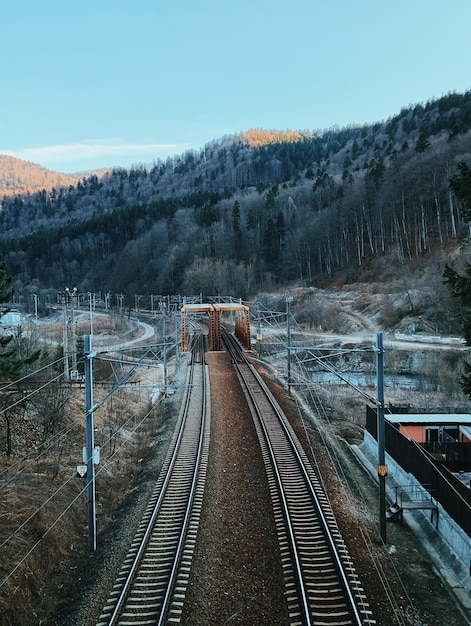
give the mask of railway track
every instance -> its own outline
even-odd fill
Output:
[[[235,337],[223,332],[223,341],[230,354],[250,405],[265,464],[274,509],[283,567],[287,601],[291,626],[323,625],[342,626],[363,626],[375,624],[365,594],[337,525],[332,509],[324,489],[293,430],[276,401],[253,366],[245,357]]]
[[[291,426],[255,369],[245,357],[236,339],[224,333],[223,340],[231,356],[251,408],[267,474],[274,510],[285,582],[285,592],[291,626],[367,626],[375,624],[363,590],[337,525],[329,502],[324,490]],[[202,503],[209,445],[209,403],[207,399],[207,371],[201,334],[194,346],[188,376],[188,392],[179,418],[179,422],[152,498],[97,626],[135,626],[147,624],[174,624],[180,621],[189,577]]]
[[[195,336],[187,382],[187,393],[172,442],[154,492],[116,582],[100,618],[97,626],[135,626],[147,624],[161,625],[178,622],[182,611],[201,510],[208,456],[210,417],[207,367],[204,358],[204,336],[200,333]]]

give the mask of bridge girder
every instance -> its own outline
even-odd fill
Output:
[[[235,334],[242,346],[246,349],[250,349],[251,345],[250,334],[250,314],[249,307],[239,304],[224,303],[222,304],[208,304],[192,304],[184,305],[181,310],[182,314],[181,337],[182,351],[188,351],[188,340],[187,315],[193,313],[207,313],[209,317],[209,331],[208,338],[210,351],[218,351],[222,349],[221,332],[221,317],[224,312],[231,311],[235,312]]]

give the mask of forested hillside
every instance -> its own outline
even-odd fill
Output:
[[[114,170],[100,178],[94,175],[84,178],[76,185],[4,198],[0,219],[0,251],[19,289],[33,281],[43,287],[77,286],[81,290],[130,294],[223,293],[243,297],[261,291],[289,285],[319,285],[337,275],[344,281],[354,280],[371,260],[385,257],[399,266],[454,243],[467,232],[458,201],[448,184],[461,161],[471,164],[471,91],[408,107],[390,119],[370,125],[315,132],[281,132],[256,130],[225,138],[153,166]]]
[[[33,193],[44,189],[49,191],[59,186],[74,185],[78,182],[75,177],[51,171],[39,165],[23,160],[0,154],[0,198],[24,192]]]

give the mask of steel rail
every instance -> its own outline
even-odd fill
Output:
[[[175,557],[168,584],[166,593],[163,601],[158,625],[162,626],[168,613],[170,604],[172,600],[172,595],[182,555],[187,537],[187,533],[200,474],[199,470],[204,449],[204,441],[206,421],[207,403],[207,389],[206,378],[203,370],[202,383],[202,411],[201,424],[195,462],[195,470],[192,478],[188,504],[183,521],[182,530],[178,544]],[[192,358],[196,364],[200,364],[204,363],[203,335],[198,333],[197,344],[192,352]]]
[[[289,455],[293,455],[297,468],[290,467],[290,473],[301,472],[302,481],[314,506],[323,535],[339,578],[339,582],[343,590],[346,611],[350,616],[346,622],[345,614],[336,618],[334,614],[323,623],[360,625],[376,623],[371,619],[368,606],[362,598],[362,590],[359,586],[353,567],[342,540],[339,541],[340,534],[325,492],[318,481],[305,454],[301,455],[302,447],[277,402],[251,363],[247,360],[235,338],[224,332],[223,339],[228,349],[257,418],[256,422],[257,432],[261,433],[270,458],[270,471],[276,476],[277,492],[282,505],[287,535],[289,536],[294,569],[296,573],[300,608],[300,624],[317,624],[319,615],[314,616],[312,597],[312,581],[306,571],[312,568],[312,558],[310,564],[306,564],[298,547],[300,530],[296,530],[291,518],[293,514],[288,499],[286,481],[281,475],[280,468]],[[260,405],[259,390],[269,403],[272,414],[276,416],[277,426],[268,425],[269,418]],[[284,459],[280,463],[273,440],[280,435],[274,431],[280,426],[285,440],[277,445],[283,448]],[[357,602],[351,589],[352,584],[357,594]],[[362,604],[362,617],[356,603]],[[295,490],[299,491],[303,488],[297,483]],[[330,521],[324,512],[327,507],[329,513]],[[343,552],[344,562],[339,555],[339,549]],[[349,570],[350,582],[345,569]],[[252,377],[252,384],[247,378]],[[309,471],[305,468],[308,463]],[[335,533],[337,541],[333,538]]]
[[[115,585],[120,590],[111,594],[97,626],[116,626],[120,624],[164,624],[173,602],[173,591],[185,545],[185,539],[191,519],[194,514],[195,494],[203,489],[198,481],[205,478],[205,469],[202,465],[203,457],[207,457],[207,441],[209,433],[207,409],[207,370],[205,365],[199,365],[205,360],[200,356],[203,352],[202,337],[194,345],[189,371],[187,392],[181,413],[180,422],[173,439],[155,489],[132,546]],[[172,566],[165,572],[163,563],[159,575],[163,580],[148,584],[154,591],[148,592],[145,582],[146,574],[142,572],[149,551],[157,553],[156,544],[163,539],[157,534],[160,517],[164,533],[171,545],[166,551],[171,552]],[[200,400],[198,433],[194,432],[196,426],[190,415],[190,405],[196,401],[192,397],[192,389],[199,386],[195,381],[195,369],[201,370],[202,395]],[[142,575],[143,579],[137,592],[138,599],[130,600],[137,577]],[[155,570],[161,565],[154,559],[148,568],[150,577],[156,579]],[[176,611],[182,610],[178,600]],[[173,523],[179,527],[169,530]],[[176,524],[173,518],[179,517]],[[199,510],[195,515],[199,518]]]

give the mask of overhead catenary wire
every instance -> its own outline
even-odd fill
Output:
[[[352,477],[345,474],[344,466],[337,453],[336,446],[331,443],[330,439],[333,435],[330,428],[327,436],[326,426],[331,426],[331,421],[325,408],[325,404],[318,393],[316,384],[312,380],[309,370],[306,366],[306,359],[296,357],[296,346],[293,351],[295,356],[295,363],[291,372],[292,380],[292,385],[295,389],[294,397],[310,449],[313,461],[317,466],[316,456],[314,452],[305,419],[306,412],[312,413],[311,407],[320,419],[316,420],[317,431],[339,479],[353,499],[354,497],[351,483]],[[359,528],[365,546],[392,608],[398,626],[404,626],[409,623],[403,615],[397,599],[381,562],[374,554],[373,542],[366,528]],[[350,383],[344,375],[327,362],[327,358],[353,352],[366,352],[372,350],[364,349],[330,350],[331,354],[320,357],[310,352],[319,349],[312,345],[312,348],[299,348],[305,351],[308,350],[313,360],[332,373],[369,402],[375,403],[374,399],[357,386]],[[420,626],[422,623],[412,600],[402,581],[401,577],[391,556],[386,552],[389,562],[398,582],[401,586],[401,592],[408,602],[414,617],[414,623]],[[277,349],[277,354],[283,354],[286,349],[286,335],[275,328],[272,334],[274,341],[278,340]],[[297,333],[303,342],[303,346],[308,346],[311,338],[297,325]],[[366,511],[367,504],[361,491],[357,484],[357,492]],[[307,406],[303,407],[299,397],[304,399]],[[319,474],[322,482],[322,474],[318,465]],[[296,326],[296,321],[292,318],[292,325]],[[373,532],[378,534],[376,527]]]
[[[305,388],[309,397],[308,404],[314,407],[318,415],[322,418],[323,422],[317,422],[317,431],[323,443],[325,449],[331,461],[332,466],[344,487],[348,492],[353,501],[359,497],[364,510],[369,509],[361,489],[352,474],[346,475],[343,463],[338,454],[336,446],[331,443],[330,438],[334,436],[331,430],[326,435],[323,423],[330,427],[331,422],[322,400],[317,393],[315,386],[313,384]],[[404,626],[408,623],[402,615],[398,602],[390,585],[388,577],[381,562],[374,554],[373,542],[366,528],[359,525],[359,531],[362,536],[364,544],[369,554],[372,563],[378,573],[378,577],[392,606],[398,625]],[[387,553],[388,561],[396,575],[396,579],[402,588],[402,593],[407,600],[415,618],[415,625],[420,626],[422,622],[411,598],[402,582],[401,577],[392,558]],[[321,476],[321,469],[317,463],[306,423],[305,413],[296,394],[295,399],[306,436],[309,443],[312,458],[317,467]],[[379,533],[376,527],[373,531],[379,542]],[[355,495],[352,486],[352,481],[356,489]]]
[[[62,490],[72,479],[76,478],[76,474],[73,474],[68,478],[39,506],[36,509],[20,526],[16,528],[14,532],[10,534],[10,536],[0,544],[1,549],[12,538],[40,511],[59,494]],[[145,415],[135,428],[131,430],[132,433],[136,431],[154,409],[153,406]],[[125,442],[120,446],[115,451],[102,466],[102,468],[105,468],[107,464],[111,461],[119,449],[124,446],[127,442]],[[121,426],[119,430],[127,425],[135,416],[133,413]],[[108,444],[110,440],[104,440],[104,445]],[[96,474],[98,475],[102,470],[101,467]]]
[[[36,464],[41,457],[44,456],[56,445],[57,441],[67,436],[72,431],[76,429],[76,426],[71,425],[54,434],[48,442],[40,445],[33,449],[27,457],[23,457],[5,468],[0,473],[0,479],[4,476],[9,474],[14,468],[21,465],[21,469],[11,476],[9,480],[4,480],[0,485],[0,489],[3,489],[9,485],[15,480],[32,465]],[[25,460],[32,455],[32,456],[26,464]]]
[[[54,435],[54,439],[48,442],[47,445],[42,444],[34,449],[33,453],[34,457],[29,462],[25,464],[25,456],[7,467],[0,472],[0,477],[12,471],[16,466],[21,465],[22,469],[13,476],[7,481],[0,484],[0,489],[4,488],[10,484],[31,465],[37,463],[38,459],[37,453],[39,448],[41,448],[41,456],[47,452],[55,443],[55,440],[69,433],[74,427],[72,426]],[[7,411],[24,402],[43,389],[54,382],[63,378],[63,371],[54,378],[49,380],[44,384],[27,395],[22,396],[20,400],[15,401],[0,411],[0,415]],[[65,358],[63,357],[13,382],[2,388],[2,390],[14,386],[32,376],[61,362]],[[96,408],[102,403],[119,387],[115,386],[107,395],[102,402],[98,404]],[[135,367],[139,364],[134,363]],[[143,356],[139,362],[143,360]],[[129,375],[133,374],[130,371]]]
[[[61,373],[49,380],[34,390],[24,395],[19,399],[13,402],[6,407],[0,410],[0,416],[4,414],[4,413],[21,404],[35,395],[52,383],[61,379],[65,374]]]
[[[48,528],[44,532],[42,535],[5,577],[0,583],[0,588],[2,588],[21,566],[25,563],[27,559],[61,520],[82,495],[85,495],[87,491],[87,486],[84,486]],[[0,546],[1,547],[7,543],[11,539],[48,503],[73,479],[77,479],[75,472],[55,491],[53,495],[46,500],[42,505],[37,508],[35,512],[16,529]],[[96,470],[96,477],[106,470],[108,466],[122,448],[129,444],[129,440],[124,440],[103,464]],[[155,409],[154,404],[145,414],[130,432],[133,434],[139,429],[149,416]],[[132,414],[119,428],[124,428],[131,420],[135,419],[135,414]],[[112,439],[110,438],[102,443],[105,445]]]
[[[85,486],[73,499],[50,526],[46,530],[41,537],[21,559],[0,584],[1,588],[21,566],[32,552],[34,551],[74,504],[80,496],[86,492],[87,488]],[[77,475],[73,473],[38,507],[4,540],[2,547],[14,538],[40,511],[45,509],[70,482]],[[61,373],[34,389],[23,395],[21,399],[15,400],[1,410],[0,415],[25,402],[48,386],[64,377],[64,372]],[[136,413],[129,415],[127,420],[118,427],[102,445],[106,445],[128,426],[130,422],[134,420],[134,428],[130,429],[131,434],[137,431],[155,408],[155,402],[150,410],[136,423]],[[28,379],[61,362],[71,354],[68,354],[20,378],[5,385],[4,389],[13,389]],[[123,442],[117,446],[106,462],[103,463],[95,475],[99,476],[116,457],[122,448],[128,445],[130,438],[123,438]],[[133,369],[122,379],[126,381],[142,363],[145,356],[132,361]],[[155,356],[155,344],[146,348]],[[72,428],[58,435],[58,437],[67,435]],[[93,411],[102,405],[104,401],[94,406]],[[34,461],[30,461],[29,465],[37,461],[37,454]],[[121,385],[116,385],[113,391],[117,390]],[[18,462],[22,464],[25,460],[24,457]],[[5,471],[12,471],[12,465]],[[153,364],[145,363],[147,368]],[[142,351],[143,347],[137,348]],[[107,394],[107,398],[112,394]]]
[[[2,392],[6,391],[10,388],[15,386],[31,377],[35,376],[39,373],[52,367],[62,362],[67,357],[63,356],[58,359],[54,361],[50,362],[36,370],[29,372],[20,378],[14,381],[7,383],[3,386],[0,389]]]
[[[10,411],[10,410],[23,403],[44,389],[51,384],[58,381],[64,376],[62,372],[54,378],[50,379],[40,386],[29,393],[21,396],[21,398],[15,400],[0,410],[0,416]],[[25,375],[19,379],[9,383],[1,388],[0,392],[4,392],[16,386],[20,383],[37,374],[54,366],[63,360],[63,357]],[[0,472],[0,477],[9,472],[16,466],[24,463],[24,462],[27,457],[22,456],[22,458],[7,467]],[[33,453],[36,457],[29,462],[31,463],[36,462],[38,448],[35,448]],[[4,487],[6,483],[3,483],[0,488]],[[27,467],[25,466],[22,471]]]

